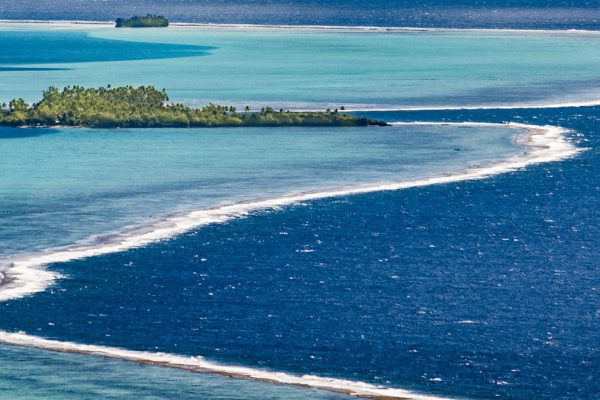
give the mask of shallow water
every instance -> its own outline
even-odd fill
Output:
[[[69,277],[45,293],[1,304],[0,327],[51,338],[145,350],[204,356],[212,360],[298,373],[309,373],[408,388],[429,393],[472,398],[541,399],[593,399],[598,391],[598,332],[595,327],[598,316],[600,275],[594,265],[598,255],[598,185],[597,120],[594,112],[575,111],[552,116],[543,111],[525,113],[524,120],[567,125],[583,133],[586,140],[579,145],[592,148],[572,160],[531,167],[521,171],[483,180],[314,201],[274,212],[265,212],[196,230],[175,239],[141,248],[51,267]],[[500,120],[510,114],[454,115],[454,118]]]
[[[249,398],[298,400],[307,398],[332,400],[349,398],[341,395],[262,383],[233,380],[213,375],[198,374],[152,366],[144,366],[131,363],[84,356],[59,354],[51,352],[5,346],[0,346],[0,364],[11,368],[0,368],[0,398],[15,399],[54,399],[58,400],[81,399],[133,399],[140,398],[157,400],[162,399],[191,399],[208,398],[222,400],[244,400]]]
[[[283,31],[234,31],[157,29],[143,30],[98,29],[89,31],[71,30],[46,31],[10,30],[0,30],[0,45],[7,55],[0,58],[0,66],[34,68],[62,68],[66,70],[35,71],[1,71],[0,99],[7,101],[15,97],[23,97],[29,101],[39,100],[42,91],[52,84],[59,87],[76,84],[87,86],[114,85],[153,85],[167,90],[173,100],[202,106],[210,101],[222,104],[259,108],[268,105],[278,108],[332,108],[362,109],[367,108],[501,106],[552,104],[600,100],[597,88],[600,81],[600,34],[557,33],[553,34],[480,32],[326,33]],[[69,50],[90,47],[95,50],[81,53],[85,60],[77,60],[78,54]],[[21,58],[12,59],[13,48],[25,48]],[[105,62],[79,62],[94,59]],[[202,56],[188,57],[195,52]]]
[[[486,164],[523,151],[512,139],[523,130],[503,126],[481,127],[437,126],[398,126],[381,128],[269,128],[102,130],[78,129],[31,130],[0,128],[0,168],[3,172],[0,176],[0,255],[5,257],[74,243],[96,234],[108,233],[127,226],[151,222],[166,214],[199,209],[257,199],[272,198],[305,191],[328,189],[380,182],[409,180],[457,170],[470,165]]]
[[[598,269],[598,120],[596,107],[579,109],[384,113],[369,114],[387,120],[514,121],[568,126],[585,136],[574,136],[579,145],[592,148],[572,160],[538,166],[485,180],[320,200],[214,225],[147,247],[50,266],[67,277],[46,292],[0,304],[0,328],[58,339],[201,356],[217,361],[298,373],[311,373],[460,397],[522,399],[593,399],[598,392]],[[163,213],[312,189],[420,177],[494,160],[524,150],[512,142],[514,132],[507,128],[410,127],[364,130],[290,129],[188,130],[0,130],[1,251],[3,256],[66,244],[134,223],[146,223]],[[87,36],[75,31],[58,32],[69,43],[98,45],[85,64],[61,50],[52,55],[38,54],[28,63],[3,60],[1,98],[21,94],[32,100],[48,84],[152,84],[169,89],[175,99],[192,103],[208,99],[255,104],[266,103],[322,107],[328,102],[373,106],[503,104],[581,100],[581,90],[593,96],[597,80],[598,39],[593,35],[442,33],[383,35],[245,32],[119,31],[95,30]],[[254,390],[286,398],[293,394],[218,378],[192,377],[171,371],[109,362],[101,372],[95,359],[0,347],[1,366],[20,360],[18,372],[3,369],[0,387],[12,398],[39,390],[52,394],[60,390],[41,381],[59,379],[59,386],[70,385],[75,398],[88,389],[124,398],[137,389],[158,397],[187,396],[198,384],[207,396],[256,397]],[[29,40],[30,49],[44,49],[39,31],[0,31],[0,47]],[[92,389],[71,373],[75,369],[108,374]],[[155,375],[177,377],[166,392],[146,382]],[[124,62],[132,48],[144,57]],[[291,391],[300,398],[317,396],[311,391]],[[15,378],[24,375],[43,376],[26,383]],[[240,68],[250,58],[257,60],[257,68]],[[52,375],[42,364],[55,365]],[[199,57],[181,57],[191,50]]]

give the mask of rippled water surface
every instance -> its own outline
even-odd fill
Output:
[[[244,400],[249,398],[298,400],[307,398],[332,400],[349,398],[345,396],[260,383],[233,380],[211,375],[192,374],[188,372],[149,366],[144,366],[99,358],[60,354],[37,350],[0,346],[0,359],[3,366],[0,370],[0,397],[15,399],[54,399],[58,400],[99,398],[106,399],[131,399],[135,398],[156,399],[191,399],[208,398],[222,400]]]
[[[79,129],[41,129],[31,130],[0,128],[0,167],[4,173],[0,177],[0,255],[6,256],[72,244],[94,235],[119,230],[123,227],[155,221],[165,215],[257,199],[273,198],[296,193],[385,182],[411,180],[458,170],[470,165],[484,165],[524,151],[512,140],[523,130],[504,126],[481,127],[439,126],[399,126],[380,128],[268,128],[101,130]]]
[[[10,26],[0,30],[0,62],[2,82],[0,99],[23,97],[29,101],[39,100],[42,91],[52,84],[59,87],[76,84],[87,86],[114,85],[153,85],[167,90],[173,100],[198,106],[213,101],[220,104],[259,108],[270,105],[276,108],[315,109],[336,108],[357,109],[476,107],[489,106],[544,105],[598,101],[600,97],[597,89],[600,78],[600,34],[563,33],[469,32],[411,32],[389,33],[278,31],[258,30],[163,29],[135,30],[130,29],[54,30]]]
[[[597,107],[527,110],[374,112],[367,115],[390,121],[478,121],[560,125],[573,130],[568,136],[577,146],[588,149],[572,159],[539,165],[482,180],[310,201],[204,227],[149,246],[50,266],[65,277],[44,292],[0,304],[0,329],[62,340],[203,357],[228,364],[362,381],[446,396],[488,399],[595,399],[599,391],[600,245],[598,111]],[[597,100],[599,35],[574,33],[440,32],[387,33],[268,31],[57,29],[5,26],[0,31],[0,99],[21,96],[32,102],[49,85],[151,84],[168,89],[174,100],[194,104],[215,101],[257,107],[268,104],[289,108],[359,107],[372,108],[543,105]],[[513,139],[521,130],[504,126],[410,126],[362,129],[256,129],[172,130],[0,129],[0,253],[3,257],[66,245],[134,224],[147,224],[171,213],[310,190],[421,178],[493,162],[524,152]],[[342,398],[325,393],[192,374],[95,358],[2,346],[0,350],[0,398],[130,398],[141,394],[149,398]],[[337,4],[274,4],[264,11],[277,24],[296,7],[311,7],[319,18],[302,13],[291,22],[398,25],[393,13],[360,13],[351,18],[342,7],[336,21],[326,9]],[[595,8],[581,3],[562,14],[540,3],[509,24],[514,27],[533,14],[539,26],[564,27],[550,22],[558,14],[579,21],[575,27],[591,26]],[[75,2],[59,16],[56,3],[46,5],[45,18],[110,19],[116,3]],[[169,8],[176,20],[191,9],[189,20],[203,21],[229,5],[177,1]],[[0,18],[42,18],[24,2],[0,5]],[[479,18],[482,26],[493,26],[523,4],[505,3],[494,22]],[[224,13],[226,22],[261,22],[259,13],[236,18]],[[490,9],[472,6],[457,26]],[[391,2],[357,4],[359,10],[392,7]],[[146,2],[150,10],[164,10],[164,2]],[[438,23],[442,11],[435,9],[430,23]],[[462,3],[447,3],[450,10],[460,10]],[[261,7],[251,1],[243,9]]]
[[[0,4],[0,16],[9,19],[64,19],[112,21],[118,16],[126,16],[149,12],[164,15],[174,21],[216,23],[295,24],[330,25],[366,25],[395,26],[484,28],[575,29],[597,29],[600,13],[596,2],[584,0],[568,0],[559,2],[552,0],[429,0],[425,1],[407,0],[359,0],[350,2],[342,0],[298,0],[294,1],[282,0],[217,1],[203,0],[102,0],[23,0],[18,1],[5,1]]]

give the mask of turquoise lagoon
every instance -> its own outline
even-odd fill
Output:
[[[199,106],[209,101],[252,107],[316,108],[342,107],[361,109],[481,107],[593,102],[600,98],[597,88],[600,78],[600,37],[592,33],[475,32],[445,31],[387,33],[294,31],[190,29],[144,30],[13,28],[0,29],[0,101],[21,97],[34,102],[48,85],[154,85],[168,90],[173,100]],[[514,138],[521,130],[502,126],[447,126],[439,125],[357,129],[249,129],[173,130],[0,129],[0,258],[93,240],[95,236],[150,223],[170,214],[293,193],[394,181],[414,180],[493,162],[524,152]],[[89,392],[109,398],[130,398],[133,393],[147,393],[149,398],[189,398],[202,394],[212,398],[338,398],[317,392],[215,378],[72,355],[58,355],[35,350],[0,347],[0,364],[17,366],[0,371],[0,396],[25,398],[29,395],[81,398]]]
[[[209,398],[219,400],[244,400],[250,398],[258,398],[268,400],[300,400],[308,398],[328,400],[345,399],[349,397],[330,393],[269,384],[265,383],[233,380],[214,375],[195,374],[183,371],[153,366],[144,366],[118,361],[80,355],[70,355],[32,349],[26,349],[4,346],[0,346],[0,362],[2,366],[11,365],[10,369],[0,368],[0,398],[69,400],[94,399],[100,398],[109,400],[142,398],[147,399],[190,399]]]
[[[386,182],[412,180],[455,171],[471,166],[486,165],[524,150],[512,140],[522,129],[499,126],[482,127],[446,126],[399,126],[380,128],[257,128],[97,130],[85,129],[25,129],[0,128],[0,221],[0,257],[74,244],[97,234],[109,233],[133,225],[149,224],[165,215],[258,199],[267,199],[303,192]]]
[[[260,108],[266,105],[287,108],[309,108],[342,107],[360,109],[469,107],[562,104],[599,101],[600,94],[596,88],[600,78],[600,41],[597,33],[565,32],[552,33],[483,31],[328,32],[317,32],[308,30],[222,29],[116,30],[112,29],[70,30],[20,29],[5,27],[0,33],[0,71],[3,83],[0,87],[0,100],[21,96],[30,101],[38,99],[41,91],[50,85],[154,85],[168,90],[174,100],[196,105],[204,104],[208,101]],[[20,68],[41,68],[36,71],[19,71]]]

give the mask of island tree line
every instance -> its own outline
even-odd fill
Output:
[[[162,16],[147,14],[149,15],[143,16],[136,16],[129,18],[125,19],[121,18],[117,18],[116,23],[116,28],[121,28],[128,27],[132,28],[149,27],[168,27],[169,23],[168,19]]]
[[[281,110],[277,111],[269,107],[264,108],[259,112],[238,112],[235,107],[210,104],[201,108],[194,108],[169,102],[169,98],[165,90],[158,90],[151,86],[134,87],[130,86],[111,88],[110,86],[97,88],[86,88],[79,86],[71,86],[61,90],[53,86],[44,92],[40,101],[30,105],[22,99],[15,99],[3,105],[0,115],[0,125],[11,126],[75,126],[101,128],[131,127],[135,128],[152,127],[225,127],[248,126],[366,126],[370,125],[385,126],[383,122],[329,110],[322,112],[294,112]]]

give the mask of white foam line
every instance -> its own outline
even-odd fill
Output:
[[[385,106],[362,104],[349,105],[346,103],[341,111],[338,106],[334,104],[326,104],[317,106],[304,104],[297,106],[292,103],[278,103],[274,102],[271,106],[276,109],[283,108],[303,112],[322,112],[325,108],[336,109],[341,113],[358,112],[383,112],[406,111],[433,111],[488,110],[507,110],[540,109],[573,108],[585,107],[600,106],[600,98],[581,101],[570,101],[550,103],[539,102],[535,103],[490,104],[486,105],[455,105],[433,106]]]
[[[46,339],[21,333],[12,333],[0,330],[0,343],[66,353],[72,353],[104,357],[134,362],[188,370],[194,372],[209,373],[233,378],[304,387],[342,393],[354,396],[376,399],[445,400],[443,397],[423,395],[401,389],[378,386],[363,382],[321,377],[312,375],[298,375],[237,366],[222,365],[208,361],[201,357],[196,357],[171,354],[128,350],[120,348],[64,342]]]
[[[182,30],[191,29],[201,30],[268,31],[342,33],[412,33],[427,32],[450,33],[480,33],[551,34],[596,36],[600,34],[599,30],[561,29],[513,29],[467,28],[445,28],[415,27],[355,26],[318,25],[244,24],[194,23],[188,22],[172,22],[168,29]],[[505,109],[535,109],[600,106],[600,98],[578,102],[571,101],[551,103],[520,103],[509,105],[469,105],[387,107],[371,106],[354,106],[346,107],[345,112],[352,112],[375,111],[379,112],[394,111],[429,111]],[[38,27],[46,29],[115,29],[113,21],[59,20],[0,20],[0,28],[33,28]],[[322,109],[300,108],[296,111],[322,111]],[[335,104],[324,107],[336,108]],[[282,108],[275,103],[274,108]]]
[[[296,31],[341,32],[387,33],[418,32],[448,32],[510,33],[534,33],[583,35],[600,35],[600,30],[572,29],[527,29],[505,28],[459,28],[437,27],[393,26],[359,25],[309,25],[275,24],[207,23],[179,22],[171,22],[168,28],[160,29],[204,29],[227,30],[273,30]],[[77,29],[98,28],[114,29],[115,21],[66,20],[0,20],[0,26],[15,27],[21,26],[30,27],[79,28]]]
[[[395,190],[477,179],[521,169],[529,165],[560,160],[574,156],[580,149],[565,139],[566,129],[555,126],[544,126],[509,123],[507,127],[523,129],[528,133],[520,137],[528,146],[529,150],[522,155],[510,157],[493,165],[469,168],[456,173],[436,176],[420,180],[384,183],[375,185],[299,194],[285,197],[230,205],[218,208],[196,211],[183,215],[168,218],[140,233],[134,230],[116,238],[117,240],[97,246],[83,246],[35,255],[19,260],[14,260],[0,275],[0,280],[6,281],[0,292],[0,301],[16,298],[42,291],[54,282],[58,275],[44,269],[44,265],[126,250],[179,234],[204,225],[221,222],[245,215],[254,210],[271,209],[309,200],[379,191]],[[397,388],[381,387],[366,383],[308,375],[303,376],[236,366],[222,365],[207,361],[203,358],[161,353],[142,352],[110,347],[49,340],[25,334],[0,331],[0,343],[37,348],[53,351],[91,355],[220,375],[235,378],[306,387],[343,393],[355,396],[377,399],[441,400],[441,397],[423,395]],[[485,123],[399,122],[392,125],[496,126],[501,124]]]
[[[546,103],[516,103],[508,105],[495,104],[485,105],[461,106],[457,105],[453,106],[425,106],[395,107],[380,107],[376,106],[370,107],[345,107],[344,112],[363,112],[370,111],[379,112],[402,111],[438,111],[461,110],[504,110],[537,109],[573,108],[600,106],[600,99],[592,99],[587,101]],[[323,111],[319,109],[305,111]]]
[[[271,209],[311,200],[372,192],[394,190],[483,178],[520,169],[532,164],[554,161],[570,157],[577,153],[578,149],[564,138],[565,129],[554,126],[542,126],[513,123],[508,124],[476,123],[467,122],[458,123],[408,122],[406,123],[395,123],[391,125],[421,125],[504,126],[523,129],[527,134],[528,151],[521,155],[511,157],[492,165],[468,168],[455,173],[439,175],[424,179],[408,181],[392,182],[295,194],[283,197],[245,202],[171,216],[147,226],[132,228],[109,237],[99,238],[91,245],[76,245],[35,254],[16,257],[0,264],[0,270],[3,274],[0,278],[0,301],[18,298],[45,290],[61,275],[45,269],[46,265],[123,251],[175,236],[200,227],[244,216],[253,211]]]
[[[503,104],[467,105],[450,104],[439,106],[428,105],[418,106],[384,106],[376,104],[361,104],[343,103],[343,110],[340,104],[330,103],[296,103],[272,101],[268,105],[275,109],[285,109],[300,112],[321,112],[327,109],[335,109],[342,113],[361,112],[384,112],[405,111],[409,112],[418,111],[435,111],[506,110],[541,109],[574,108],[600,106],[600,93],[598,99],[591,96],[588,100],[572,101],[559,101],[553,102],[550,100],[540,100],[537,102],[530,102]],[[183,102],[187,105],[194,107],[211,102],[219,104],[225,103],[229,100],[207,99],[201,102]],[[256,104],[245,102],[232,104],[242,108],[246,105],[250,105],[251,110],[259,110],[266,105],[264,102]]]
[[[183,104],[193,107],[197,107],[211,102],[218,104],[228,103],[241,108],[248,105],[252,111],[258,111],[266,105],[276,109],[284,109],[296,112],[322,112],[327,109],[336,110],[341,113],[364,112],[387,112],[404,111],[408,112],[423,111],[436,111],[507,110],[548,109],[589,107],[600,106],[600,98],[582,101],[577,101],[551,102],[545,103],[542,101],[534,103],[489,104],[487,105],[466,105],[422,106],[383,106],[375,104],[351,104],[345,103],[342,111],[339,104],[330,103],[316,104],[281,102],[274,101],[266,103],[238,102],[231,102],[227,100],[211,99],[207,99],[201,102],[195,101],[194,102],[184,101]]]

